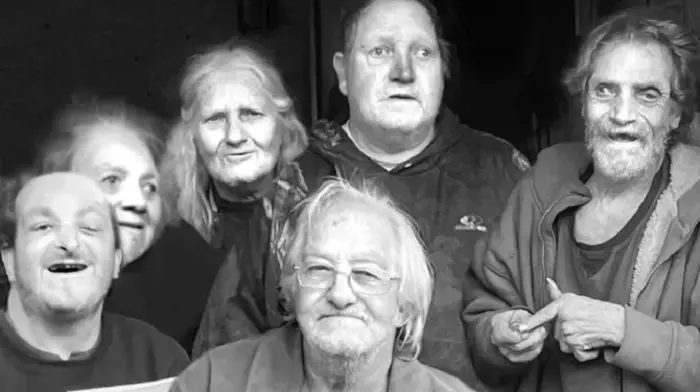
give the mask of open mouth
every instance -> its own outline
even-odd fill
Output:
[[[617,133],[612,133],[607,136],[611,139],[610,140],[618,142],[635,142],[640,140],[641,138],[640,136],[635,134],[624,132],[621,132]]]
[[[55,263],[48,267],[49,272],[56,273],[64,273],[64,274],[80,272],[86,269],[88,265],[77,263]]]

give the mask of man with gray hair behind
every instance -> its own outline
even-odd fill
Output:
[[[700,42],[687,29],[672,21],[639,11],[631,10],[614,15],[592,30],[583,44],[576,63],[565,79],[571,93],[581,99],[586,129],[586,142],[555,145],[541,153],[534,168],[521,180],[485,250],[477,254],[467,285],[466,321],[474,344],[474,365],[482,380],[493,385],[508,386],[511,391],[697,392],[700,382],[700,209],[700,149],[679,142],[675,135],[692,123],[695,112],[695,77],[692,70],[700,57]]]
[[[43,392],[68,391],[149,382],[176,376],[186,367],[189,361],[185,352],[175,341],[144,322],[103,312],[104,299],[114,279],[118,277],[122,263],[119,232],[110,205],[95,180],[74,173],[57,172],[41,176],[3,183],[0,195],[0,251],[10,284],[9,301],[0,305],[0,390]]]
[[[280,286],[285,305],[291,315],[289,323],[262,335],[221,346],[206,353],[176,380],[172,391],[304,391],[472,391],[457,378],[418,362],[422,337],[433,290],[433,271],[411,218],[397,208],[389,198],[380,195],[369,186],[357,188],[345,181],[332,179],[324,183],[319,190],[296,208],[290,217],[278,249],[282,261]]]

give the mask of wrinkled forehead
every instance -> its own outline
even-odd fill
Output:
[[[388,38],[397,38],[423,40],[437,42],[437,33],[435,24],[426,8],[421,4],[412,0],[375,0],[359,14],[355,24],[353,33],[354,39]]]
[[[319,213],[311,223],[311,230],[307,247],[307,252],[320,252],[324,254],[347,260],[364,260],[378,262],[383,268],[393,268],[393,259],[400,245],[394,227],[394,223],[383,209],[360,202],[349,200],[335,204],[330,208],[319,211]]]
[[[209,106],[218,104],[220,101],[235,102],[252,105],[253,104],[260,106],[266,104],[268,97],[263,81],[257,71],[250,67],[243,65],[238,65],[226,69],[220,70],[211,74],[201,82],[199,89],[199,101],[201,106]]]
[[[593,65],[591,80],[615,83],[622,85],[644,85],[655,87],[667,88],[672,84],[672,80],[675,74],[673,61],[668,49],[660,44],[652,41],[626,40],[618,40],[606,44],[601,47]]]
[[[91,179],[75,173],[54,173],[38,177],[28,182],[20,192],[16,200],[16,209],[19,219],[35,213],[51,213],[57,215],[77,213],[81,211],[90,211],[109,219],[110,215],[110,207],[105,197],[96,183]]]

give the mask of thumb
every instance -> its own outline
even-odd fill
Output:
[[[552,300],[556,300],[563,295],[557,284],[552,279],[548,278],[546,278],[548,290],[551,298]]]

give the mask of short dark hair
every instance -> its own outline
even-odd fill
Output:
[[[351,52],[357,25],[362,15],[372,4],[379,0],[346,0],[343,5],[341,11],[341,27],[340,31],[341,35],[339,40],[342,45],[342,52],[347,53]],[[443,66],[443,72],[446,80],[450,75],[449,65],[450,55],[450,44],[444,37],[443,25],[437,9],[431,0],[406,0],[416,2],[425,8],[434,26],[436,35],[438,38],[438,46]]]
[[[14,248],[17,231],[17,220],[16,201],[20,192],[28,182],[38,175],[37,171],[32,168],[21,168],[11,176],[5,177],[0,177],[0,249],[9,249]],[[114,235],[115,250],[121,249],[121,241],[119,232],[119,228],[114,209],[110,207],[110,220]]]
[[[672,20],[663,18],[664,10],[659,8],[645,9],[635,8],[614,14],[595,27],[587,36],[581,47],[574,66],[565,73],[564,83],[572,96],[577,97],[582,101],[595,64],[602,48],[609,44],[621,41],[646,42],[654,42],[667,49],[673,62],[674,72],[671,82],[671,97],[677,104],[681,113],[680,126],[689,126],[693,121],[695,113],[695,102],[697,91],[695,71],[700,59],[700,42],[691,30]]]

